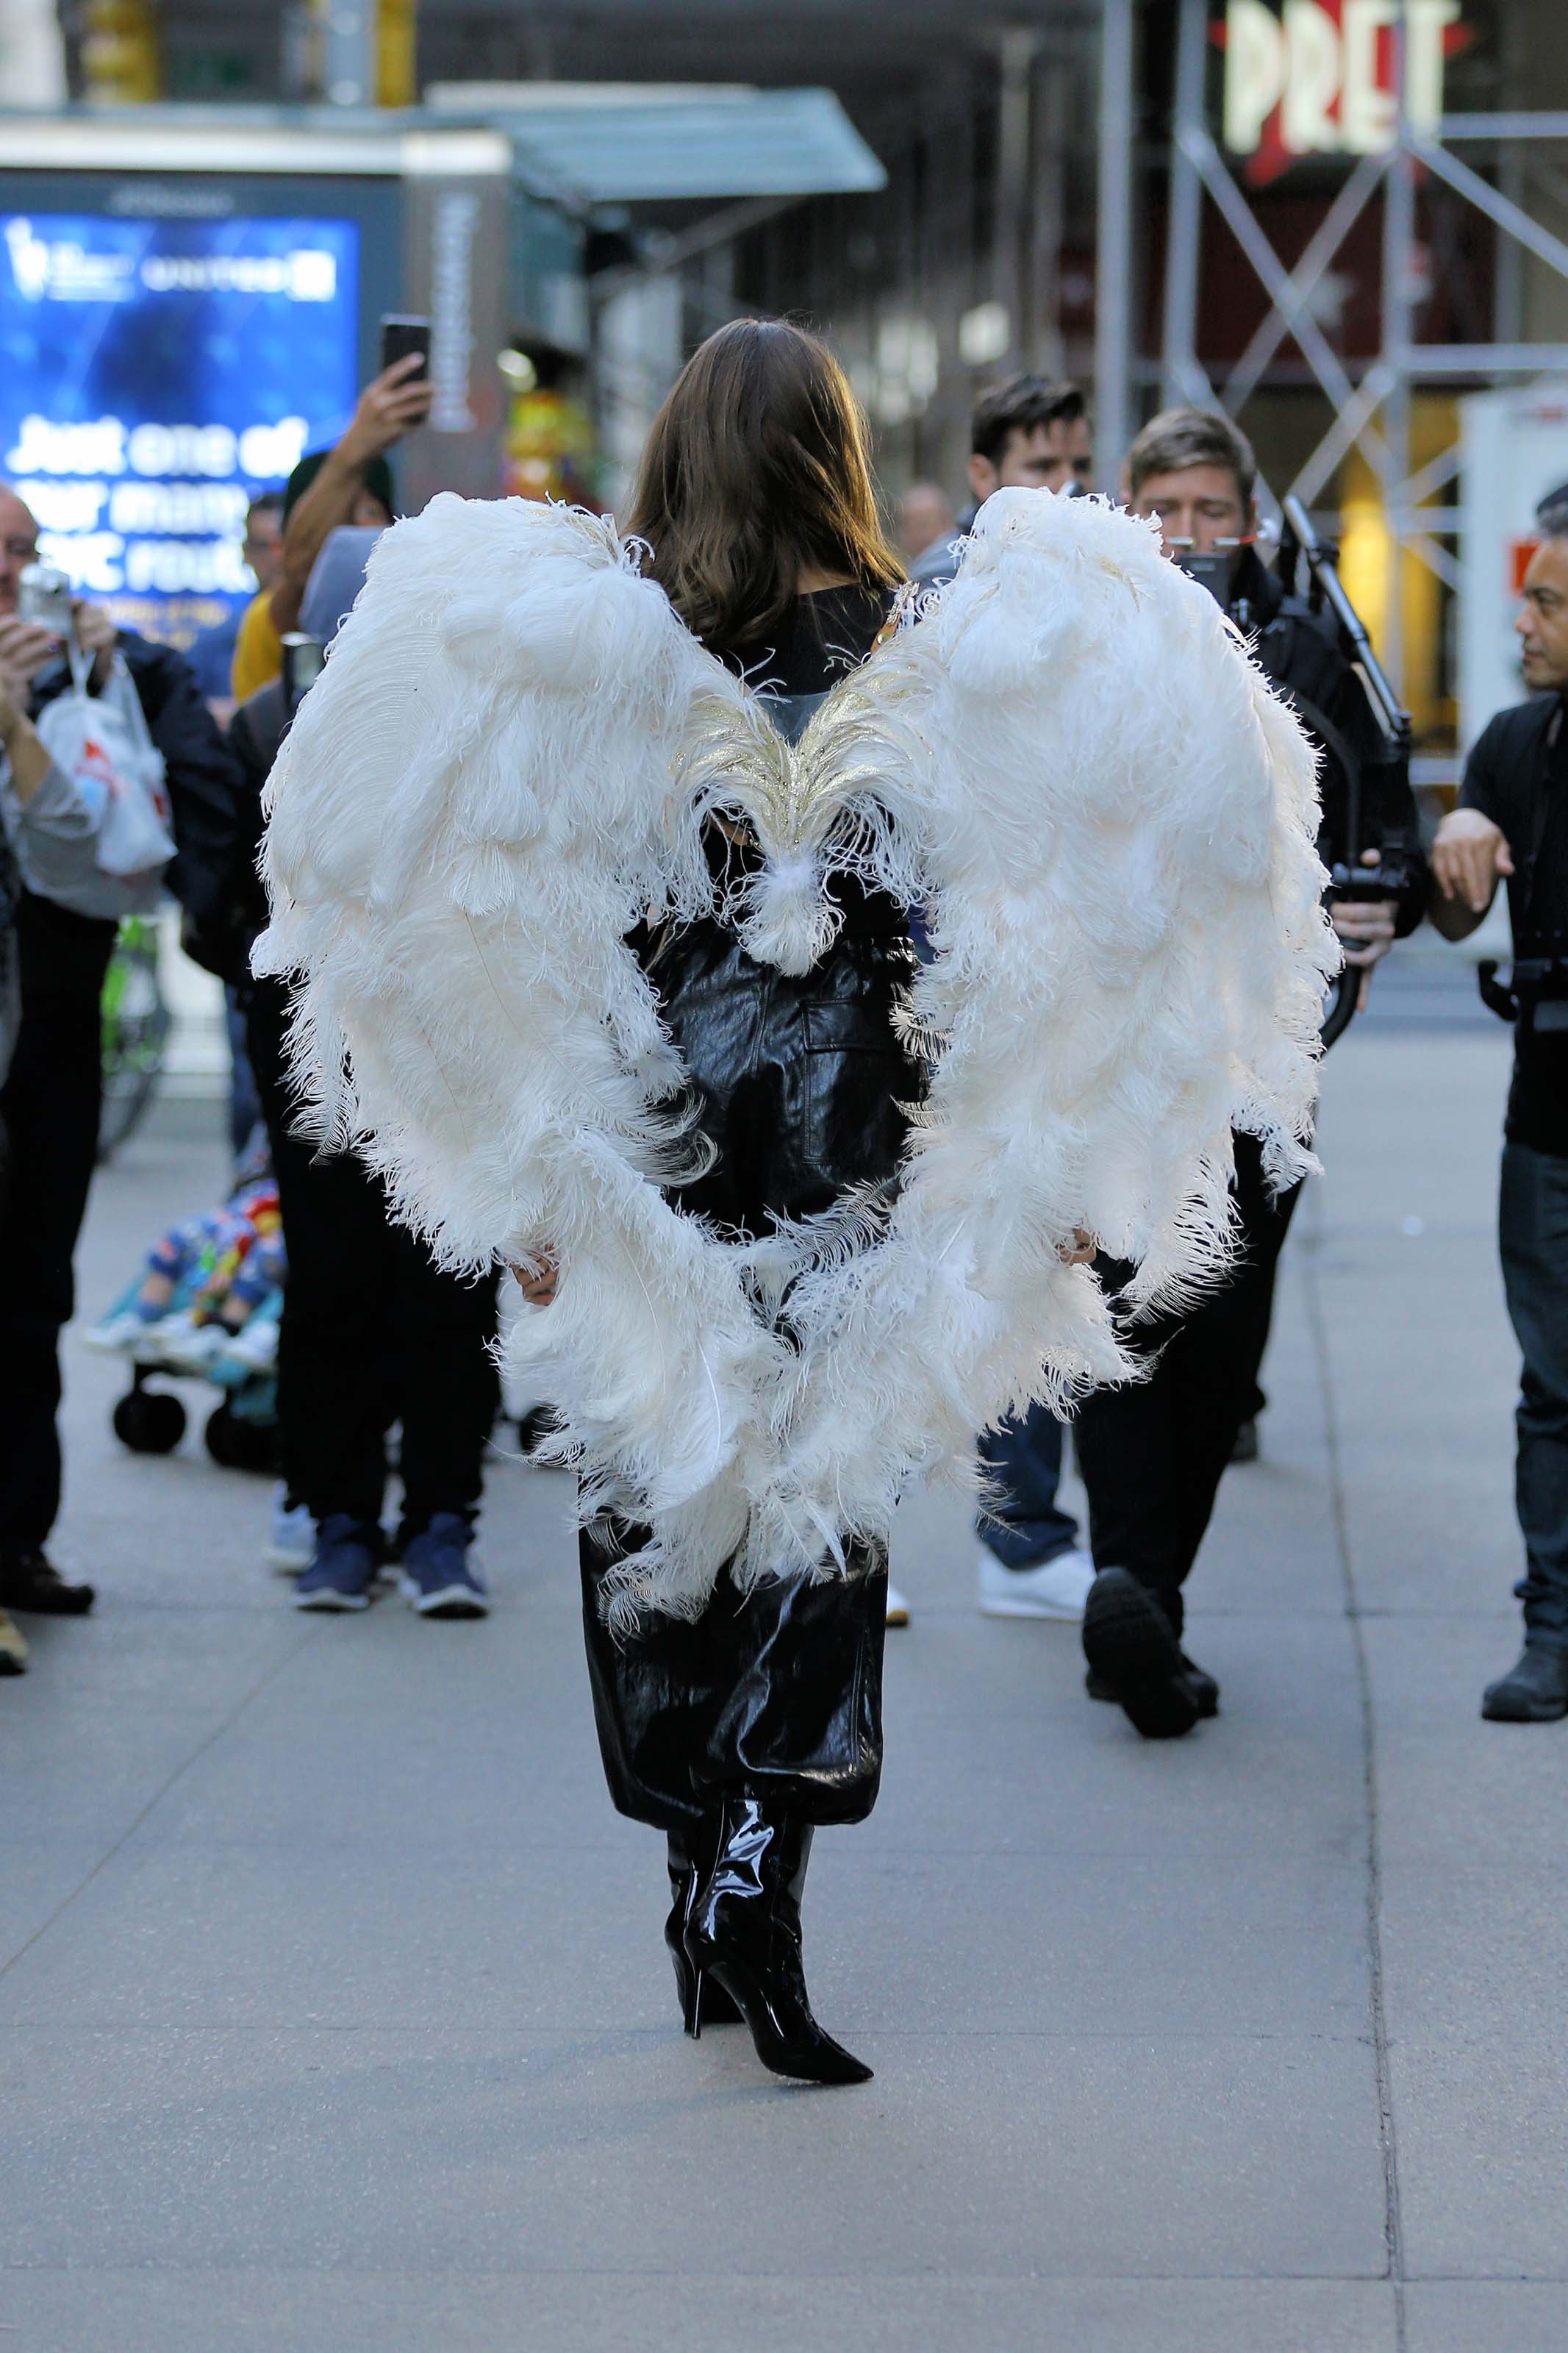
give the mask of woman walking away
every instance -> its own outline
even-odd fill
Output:
[[[534,1307],[508,1342],[520,1378],[547,1362],[561,1455],[580,1466],[584,1622],[600,1744],[614,1803],[667,1833],[672,1903],[666,1927],[688,2031],[740,2015],[763,2063],[783,2076],[846,2084],[871,2072],[816,2024],[803,1974],[800,1901],[814,1831],[868,1814],[879,1778],[887,1531],[900,1492],[919,1477],[966,1474],[976,1429],[1137,1369],[1088,1264],[1092,1237],[1137,1265],[1132,1308],[1183,1295],[1226,1263],[1231,1121],[1260,1136],[1276,1183],[1305,1166],[1321,984],[1333,953],[1318,905],[1310,755],[1199,587],[1165,563],[1143,526],[1093,501],[1005,492],[987,506],[954,582],[917,612],[878,523],[863,417],[826,348],[794,326],[736,322],[690,361],[651,431],[625,540],[611,522],[558,508],[439,499],[378,543],[364,592],[279,761],[266,860],[274,913],[258,968],[298,973],[294,1052],[321,1134],[381,1170],[398,1210],[455,1270],[510,1262]],[[906,922],[928,908],[933,963],[916,968]],[[1129,674],[1163,681],[1157,712],[1123,691]]]

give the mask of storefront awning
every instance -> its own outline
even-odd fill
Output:
[[[830,90],[540,83],[437,85],[426,91],[426,103],[439,111],[488,120],[511,135],[520,157],[595,204],[781,196],[877,190],[886,184],[883,168]]]

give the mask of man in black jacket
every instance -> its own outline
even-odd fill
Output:
[[[79,1615],[93,1604],[94,1588],[61,1578],[44,1551],[59,1509],[62,1467],[57,1417],[60,1395],[58,1338],[74,1308],[73,1259],[96,1155],[101,1087],[100,998],[117,925],[24,888],[16,916],[23,1010],[15,1054],[0,1099],[0,1120],[9,1139],[9,1178],[0,1209],[0,1608]],[[117,630],[102,611],[79,601],[74,608],[77,640],[96,658],[92,684],[102,685],[116,646],[126,663],[155,744],[163,754],[177,851],[167,884],[198,921],[213,919],[221,906],[233,860],[237,774],[187,665],[176,652]],[[16,494],[0,484],[0,673],[35,714],[70,683],[57,638],[16,616],[18,575],[37,553],[35,519]]]
[[[1183,1651],[1184,1583],[1195,1559],[1239,1431],[1258,1408],[1258,1377],[1268,1331],[1277,1264],[1300,1187],[1270,1197],[1255,1140],[1237,1137],[1235,1195],[1243,1240],[1237,1270],[1190,1310],[1140,1327],[1139,1344],[1156,1363],[1147,1382],[1091,1395],[1074,1422],[1076,1452],[1088,1493],[1096,1578],[1085,1603],[1084,1639],[1090,1696],[1120,1702],[1145,1736],[1174,1737],[1217,1710],[1218,1686]],[[1133,511],[1158,519],[1167,554],[1207,561],[1215,591],[1251,638],[1258,659],[1322,750],[1323,859],[1379,859],[1379,844],[1399,835],[1411,853],[1412,875],[1399,902],[1340,903],[1331,911],[1350,964],[1363,967],[1363,992],[1372,965],[1422,919],[1426,886],[1409,784],[1392,785],[1373,756],[1382,743],[1363,691],[1325,619],[1287,594],[1256,555],[1253,453],[1226,417],[1180,408],[1153,418],[1130,452],[1126,487]],[[1375,789],[1363,811],[1364,842],[1346,839],[1346,805],[1352,766]],[[1101,1270],[1112,1288],[1126,1270]]]
[[[1458,806],[1440,826],[1433,849],[1432,921],[1448,939],[1462,939],[1483,920],[1504,878],[1514,946],[1515,1062],[1505,1123],[1499,1226],[1505,1294],[1523,1362],[1517,1425],[1516,1502],[1526,1554],[1526,1575],[1514,1590],[1523,1606],[1524,1648],[1514,1668],[1486,1689],[1481,1713],[1492,1721],[1540,1722],[1568,1716],[1568,501],[1543,512],[1545,533],[1526,572],[1518,622],[1522,673],[1533,699],[1499,712],[1483,731],[1467,764]]]

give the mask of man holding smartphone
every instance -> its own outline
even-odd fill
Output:
[[[282,671],[281,637],[298,628],[301,599],[317,555],[331,531],[344,523],[383,528],[395,519],[395,491],[386,454],[404,435],[426,420],[433,396],[425,351],[416,347],[385,365],[362,394],[348,429],[330,450],[309,452],[291,472],[284,491],[282,565],[274,586],[260,591],[242,617],[236,647],[232,687],[236,702],[243,702]]]

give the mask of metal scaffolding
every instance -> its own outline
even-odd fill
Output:
[[[1181,0],[1164,282],[1161,385],[1165,402],[1192,401],[1237,416],[1283,343],[1293,340],[1329,404],[1332,419],[1287,489],[1312,506],[1346,454],[1358,449],[1378,481],[1392,544],[1394,582],[1401,580],[1405,552],[1415,554],[1451,588],[1458,586],[1459,563],[1442,541],[1459,537],[1462,510],[1428,503],[1457,477],[1461,459],[1458,442],[1417,469],[1412,467],[1411,402],[1418,386],[1464,379],[1520,378],[1568,368],[1568,344],[1509,340],[1442,345],[1415,341],[1414,254],[1417,175],[1427,173],[1484,215],[1517,253],[1529,253],[1568,281],[1568,245],[1451,150],[1481,142],[1499,150],[1501,180],[1521,188],[1521,151],[1528,143],[1568,141],[1568,113],[1498,112],[1444,117],[1430,136],[1412,123],[1408,105],[1404,5],[1393,24],[1395,126],[1387,150],[1358,158],[1295,266],[1289,268],[1273,248],[1208,130],[1204,103],[1209,0]],[[1268,311],[1245,351],[1216,385],[1198,347],[1201,243],[1205,197],[1223,218],[1268,298]],[[1313,298],[1355,224],[1380,190],[1384,204],[1380,337],[1376,354],[1361,364],[1342,360],[1313,317]],[[1401,595],[1389,598],[1382,651],[1395,683],[1404,683]],[[1498,302],[1507,301],[1510,273],[1499,272]],[[1124,278],[1118,290],[1124,319],[1128,301]],[[1108,61],[1101,97],[1110,100]]]

